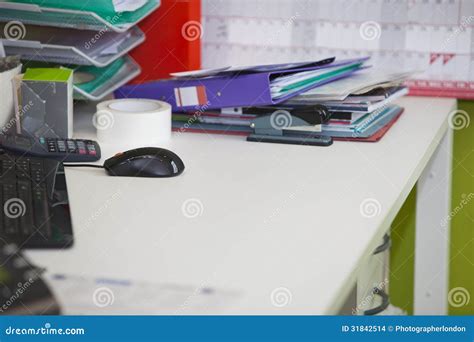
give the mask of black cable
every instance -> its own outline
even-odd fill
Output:
[[[64,167],[86,167],[99,168],[103,168],[103,166],[101,165],[85,164],[63,164]]]

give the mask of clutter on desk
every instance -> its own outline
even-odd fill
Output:
[[[5,33],[1,40],[7,55],[21,55],[21,59],[28,62],[28,67],[65,67],[77,73],[74,79],[74,99],[99,101],[138,75],[141,70],[137,63],[126,54],[144,41],[145,37],[142,31],[135,25],[141,20],[159,7],[159,0],[117,1],[110,0],[82,3],[59,0],[11,0],[6,2],[0,2],[0,31]]]
[[[313,62],[230,68],[228,67],[171,74],[175,77],[169,80],[122,88],[116,93],[118,97],[136,96],[160,98],[173,104],[173,130],[238,135],[247,136],[247,140],[252,141],[318,145],[329,146],[332,140],[344,140],[374,142],[380,140],[395,123],[403,112],[403,108],[392,104],[397,99],[407,94],[409,90],[402,83],[415,72],[387,71],[366,66],[367,58],[339,61],[333,57]]]
[[[9,242],[4,237],[0,237],[0,300],[1,304],[0,309],[0,315],[57,315],[61,313],[60,307],[48,286],[43,279],[44,270],[36,267],[23,255],[16,244]]]
[[[193,74],[185,73],[171,79],[146,83],[138,85],[124,86],[114,94],[119,98],[128,97],[157,99],[170,103],[174,111],[198,111],[228,107],[264,106],[278,104],[308,90],[349,75],[362,68],[369,57],[353,59],[337,60],[333,57],[305,63],[291,63],[283,64],[212,70],[198,73],[199,78]]]

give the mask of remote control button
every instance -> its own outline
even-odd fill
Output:
[[[87,153],[85,149],[81,149],[80,147],[79,152],[79,154],[83,155],[81,154],[86,154]]]

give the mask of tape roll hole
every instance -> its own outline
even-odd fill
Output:
[[[131,100],[127,101],[119,101],[108,104],[110,109],[124,112],[128,112],[132,113],[154,111],[160,109],[160,105],[156,103],[151,101],[135,100]]]

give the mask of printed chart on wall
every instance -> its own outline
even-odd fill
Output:
[[[420,70],[408,84],[412,95],[448,96],[469,99],[474,98],[474,1],[470,0],[257,0],[202,0],[202,68],[315,60],[323,56],[335,56],[339,58],[346,58],[370,55],[373,66],[388,69]]]

